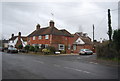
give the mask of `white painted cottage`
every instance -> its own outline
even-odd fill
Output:
[[[8,45],[11,46],[18,48],[19,45],[23,45],[24,48],[27,44],[27,37],[23,36],[21,36],[21,31],[20,33],[19,31],[18,36],[14,36],[14,34],[12,34],[12,36],[9,40],[9,41]]]

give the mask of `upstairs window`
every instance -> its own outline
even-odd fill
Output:
[[[45,39],[49,39],[49,35],[45,35]]]
[[[42,36],[39,36],[39,39],[42,39]]]
[[[33,40],[35,40],[35,36],[33,36]]]

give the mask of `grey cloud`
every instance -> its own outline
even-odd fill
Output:
[[[55,23],[55,26],[59,29],[66,29],[72,33],[78,32],[79,31],[79,27],[82,26],[82,30],[81,31],[88,33],[89,36],[92,37],[92,25],[95,24],[95,37],[98,41],[101,38],[108,38],[106,33],[107,31],[107,10],[108,8],[112,9],[116,9],[117,8],[117,4],[116,2],[106,3],[108,2],[98,3],[94,2],[90,3],[76,2],[41,2],[37,3],[31,2],[19,2],[21,3],[16,2],[12,2],[8,3],[4,2],[3,4],[2,2],[2,9],[3,9],[2,13],[3,13],[2,17],[3,25],[4,31],[3,29],[4,34],[6,37],[7,38],[13,33],[17,34],[20,30],[21,31],[23,35],[27,35],[32,32],[35,28],[36,24],[38,23],[42,26],[40,27],[44,27],[48,26],[50,19],[54,19]],[[117,11],[111,12],[112,16],[112,20],[113,22],[112,24],[115,30],[117,25],[116,21],[117,22],[116,18],[118,17]],[[54,15],[52,18],[51,13],[55,14]],[[5,30],[6,31],[8,32],[6,34]],[[6,30],[7,29],[8,29],[10,30]]]

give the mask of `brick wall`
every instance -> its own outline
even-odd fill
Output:
[[[79,53],[80,49],[88,49],[92,50],[92,45],[77,45],[76,48],[77,49],[72,52],[75,53]]]
[[[45,36],[42,36],[42,39],[39,39],[37,35],[35,38],[35,40],[33,40],[33,37],[27,38],[27,43],[31,45],[34,44],[50,44],[50,37],[49,35],[49,39],[45,39]],[[29,42],[29,40],[30,40],[30,41]]]

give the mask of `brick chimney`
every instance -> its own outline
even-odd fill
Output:
[[[40,29],[40,25],[38,23],[36,26],[36,30],[39,30]]]
[[[19,31],[18,36],[21,36],[21,32],[20,33]]]
[[[54,21],[52,20],[50,20],[49,25],[50,27],[54,27]]]
[[[14,34],[12,34],[11,37],[14,37]]]
[[[87,33],[84,33],[83,36],[86,37],[87,37]]]
[[[20,40],[21,36],[21,32],[19,32],[18,35],[18,40]]]

